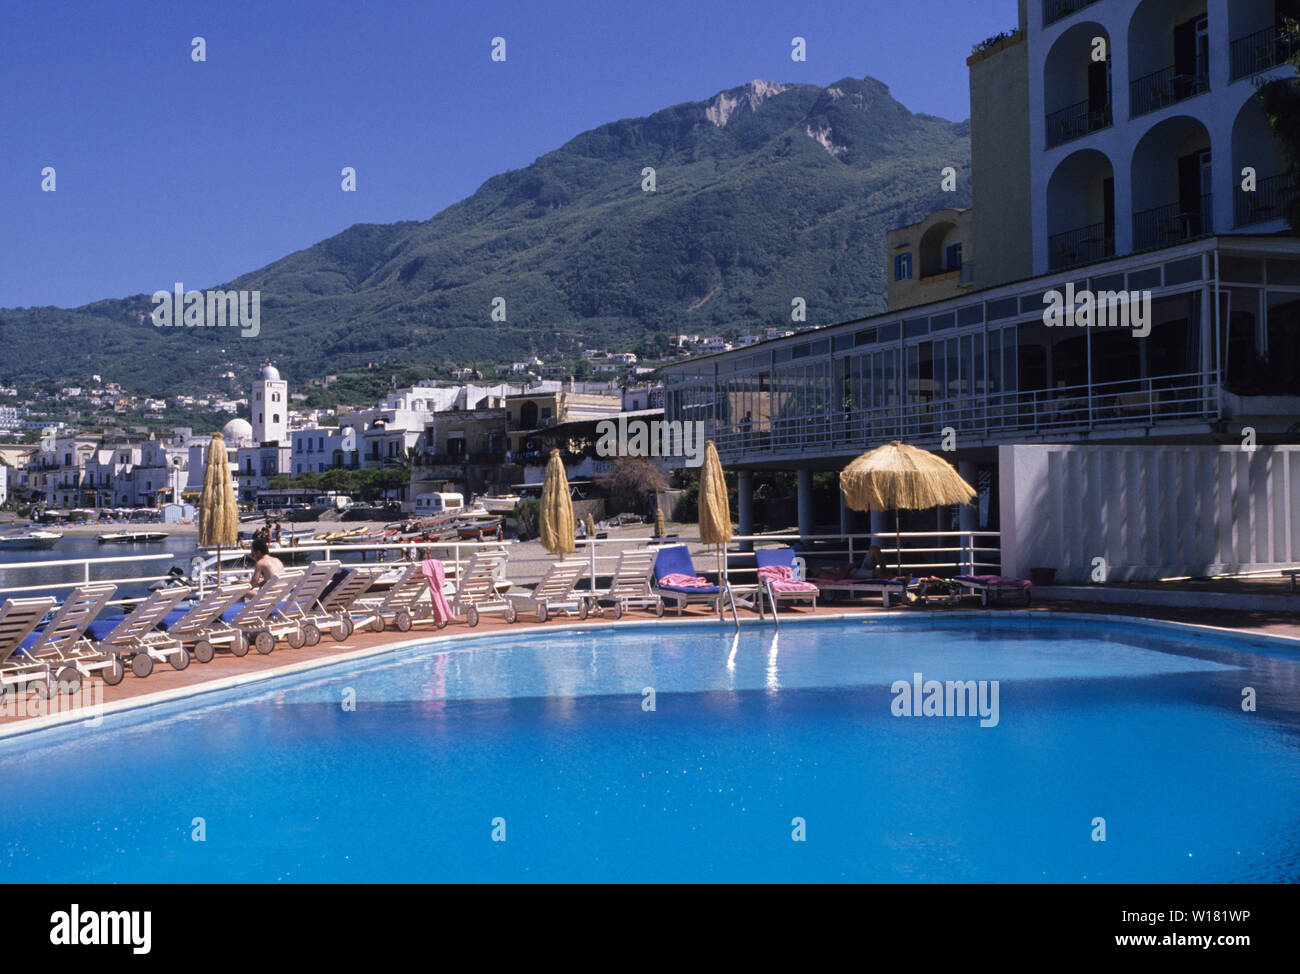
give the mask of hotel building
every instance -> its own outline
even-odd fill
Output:
[[[1093,579],[1100,558],[1111,581],[1264,569],[1300,561],[1300,243],[1282,219],[1286,166],[1257,98],[1257,82],[1293,74],[1279,24],[1289,5],[1267,0],[1020,0],[1018,28],[970,57],[973,193],[968,260],[949,256],[929,291],[924,276],[888,312],[666,367],[666,419],[704,421],[726,466],[739,472],[741,533],[751,530],[753,471],[797,470],[799,533],[858,528],[853,511],[813,510],[812,477],[892,439],[943,450],[981,495],[971,507],[911,515],[904,530],[994,531],[983,565],[1016,576],[1047,566],[1064,582]],[[1050,327],[1044,322],[1045,294],[1129,291],[1150,298],[1149,334],[1104,327]],[[961,226],[955,218],[930,235],[931,263]],[[890,247],[890,277],[898,271],[898,247]],[[870,530],[884,534],[885,518],[873,514]]]

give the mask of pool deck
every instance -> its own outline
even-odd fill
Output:
[[[435,637],[472,638],[503,631],[517,634],[578,623],[576,617],[559,616],[540,624],[526,615],[512,625],[495,615],[484,615],[475,629],[456,621],[440,631],[428,625],[414,627],[409,633],[358,631],[341,643],[325,635],[317,646],[294,650],[279,642],[274,652],[263,656],[252,650],[241,659],[222,651],[208,664],[191,663],[183,672],[158,663],[149,678],[136,679],[128,669],[124,681],[115,687],[104,686],[100,680],[87,681],[89,688],[53,709],[26,693],[26,713],[15,703],[16,695],[9,695],[0,707],[0,738],[86,719],[86,714],[130,709],[156,702],[173,701],[344,661],[370,658]],[[1214,627],[1235,634],[1300,638],[1300,612],[1254,611],[1227,611],[1216,608],[1169,607],[1040,599],[1029,608],[1030,613],[1064,612],[1113,616]],[[852,615],[884,615],[878,602],[822,603],[815,612],[808,608],[782,608],[782,621]],[[895,607],[890,614],[911,616],[983,611],[975,600],[964,600],[960,607]],[[609,614],[582,622],[583,627],[657,622],[651,612],[632,610],[616,623]],[[680,617],[681,621],[709,621],[717,616],[701,608],[691,608]],[[741,609],[741,628],[771,627],[771,621],[761,622],[754,613]],[[1020,600],[1009,597],[994,608],[1025,611]],[[680,618],[672,610],[665,612],[664,622]],[[722,624],[731,628],[730,616]]]

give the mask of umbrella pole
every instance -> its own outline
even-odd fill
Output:
[[[903,577],[901,558],[901,534],[899,509],[895,507],[896,531],[896,555],[898,567],[898,576]]]
[[[216,581],[217,586],[220,587],[221,581],[221,547],[219,542],[216,547],[217,574]]]

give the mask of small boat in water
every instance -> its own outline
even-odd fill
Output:
[[[0,550],[46,550],[52,548],[63,537],[62,533],[42,530],[32,530],[30,531],[16,532],[0,535]]]
[[[131,544],[153,542],[164,540],[169,536],[164,532],[132,531],[123,530],[99,535],[97,539],[100,544],[118,543]]]

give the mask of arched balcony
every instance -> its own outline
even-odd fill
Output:
[[[1062,34],[1052,46],[1044,63],[1044,103],[1047,107],[1046,122],[1046,141],[1049,148],[1084,136],[1112,124],[1110,37],[1102,26],[1093,22],[1086,22],[1073,26]],[[1105,56],[1103,60],[1094,60],[1094,51],[1102,50]],[[1098,48],[1097,38],[1104,42],[1104,48]]]
[[[1257,98],[1250,98],[1238,113],[1232,129],[1232,179],[1234,186],[1234,223],[1238,228],[1283,218],[1282,206],[1292,189],[1292,181],[1286,173],[1288,167],[1286,157],[1272,131]],[[1243,171],[1248,168],[1253,170],[1254,190],[1243,189]]]
[[[922,235],[919,246],[920,277],[925,278],[960,270],[962,265],[961,232],[956,223],[941,221],[930,226]]]
[[[1205,0],[1144,0],[1133,13],[1128,31],[1128,48],[1130,83],[1130,117],[1138,117],[1195,96],[1209,90],[1209,53],[1211,40]]]
[[[1260,75],[1285,62],[1293,52],[1291,42],[1282,34],[1281,25],[1285,16],[1300,19],[1300,0],[1232,0],[1228,6],[1228,21],[1231,40],[1230,59],[1230,77],[1232,81]]]
[[[1173,116],[1152,127],[1137,145],[1132,156],[1132,190],[1135,251],[1169,246],[1213,233],[1211,146],[1209,133],[1200,121],[1189,116]]]
[[[1047,195],[1049,269],[1057,270],[1105,259],[1115,254],[1113,166],[1110,159],[1099,150],[1083,149],[1070,155],[1057,166],[1049,181]]]

